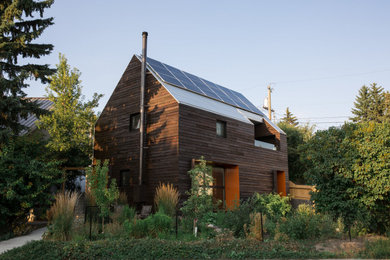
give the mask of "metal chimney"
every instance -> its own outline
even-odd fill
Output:
[[[146,70],[147,48],[147,39],[148,33],[143,31],[142,36],[142,55],[141,74],[141,78],[140,101],[140,143],[139,172],[138,183],[140,187],[142,184],[143,171],[144,161],[144,150],[145,128],[145,92]]]

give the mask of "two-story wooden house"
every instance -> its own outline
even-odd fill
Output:
[[[213,190],[214,197],[224,201],[230,208],[236,200],[246,198],[255,192],[264,193],[275,191],[286,194],[288,187],[288,165],[286,135],[249,101],[242,94],[147,57],[145,87],[145,131],[144,166],[142,172],[142,186],[138,186],[140,149],[140,106],[141,56],[133,56],[98,120],[95,129],[94,158],[99,160],[110,159],[110,177],[116,179],[120,189],[127,192],[130,200],[152,203],[155,190],[160,182],[174,184],[183,195],[190,186],[190,179],[187,173],[202,155],[213,167],[213,175],[215,179]],[[142,196],[137,198],[132,195],[137,188]]]

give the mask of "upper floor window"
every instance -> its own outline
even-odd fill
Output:
[[[130,117],[130,131],[139,129],[140,127],[140,113],[134,113],[136,114],[131,114]]]
[[[226,138],[226,122],[224,121],[217,120],[216,123],[216,135],[220,137]]]

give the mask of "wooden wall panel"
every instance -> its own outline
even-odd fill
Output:
[[[265,127],[275,135],[280,144],[280,150],[276,151],[254,146],[254,126],[215,114],[184,105],[180,105],[179,126],[179,177],[182,184],[181,188],[181,192],[189,188],[190,182],[187,172],[191,165],[191,159],[197,159],[203,155],[206,160],[224,164],[237,165],[239,168],[240,198],[247,198],[254,192],[264,193],[273,191],[273,171],[284,171],[288,177],[287,147],[285,135],[279,133],[266,123]],[[221,120],[227,122],[227,137],[223,138],[216,136],[216,120]]]
[[[106,159],[110,159],[110,176],[117,179],[117,183],[119,183],[120,171],[126,169],[130,169],[131,176],[138,180],[139,166],[139,131],[129,131],[130,115],[139,112],[140,96],[140,78],[141,64],[137,58],[133,57],[110,98],[97,122],[95,130],[94,158],[102,160]],[[158,81],[149,73],[147,73],[146,86],[146,101],[147,133],[145,145],[148,147],[145,150],[145,168],[143,179],[146,186],[143,191],[143,197],[149,204],[153,203],[153,199],[155,187],[161,182],[168,182],[176,184],[178,177],[178,104],[174,99]],[[132,187],[128,186],[120,189],[128,192],[131,199]]]

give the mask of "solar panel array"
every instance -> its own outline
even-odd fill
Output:
[[[240,93],[211,82],[189,73],[183,71],[158,61],[147,57],[147,63],[161,78],[165,82],[197,93],[223,102],[258,114],[262,114],[258,108],[257,108],[247,99]]]

